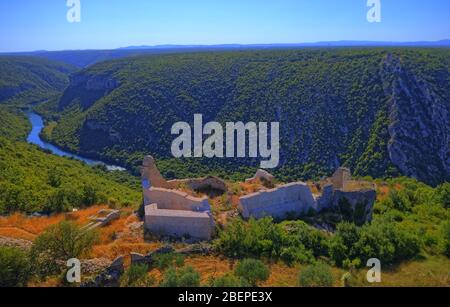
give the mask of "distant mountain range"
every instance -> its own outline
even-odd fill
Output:
[[[139,49],[143,50],[148,49],[166,49],[207,48],[205,49],[214,48],[263,48],[308,47],[350,47],[357,46],[361,47],[368,46],[366,47],[381,46],[413,46],[422,47],[426,46],[435,47],[433,46],[445,47],[450,46],[450,39],[445,40],[433,41],[403,42],[375,41],[356,41],[352,40],[332,41],[313,42],[305,43],[268,44],[228,44],[206,45],[162,45],[148,46],[144,45],[140,46],[130,46],[118,49],[120,50],[135,50]]]
[[[80,68],[84,68],[103,61],[135,56],[153,54],[175,53],[188,52],[214,51],[235,50],[262,49],[308,48],[319,47],[446,47],[450,47],[450,39],[445,40],[435,41],[403,42],[361,41],[331,41],[304,43],[280,44],[228,44],[206,45],[179,45],[131,46],[109,50],[77,50],[49,51],[43,50],[31,52],[7,53],[0,53],[0,55],[12,55],[33,56],[66,63]]]

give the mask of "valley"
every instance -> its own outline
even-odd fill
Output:
[[[83,285],[132,287],[183,286],[235,287],[358,286],[449,286],[450,210],[449,159],[449,50],[418,48],[333,48],[321,49],[259,50],[142,55],[102,62],[80,69],[67,64],[25,57],[0,56],[0,285],[43,286],[66,286],[64,261],[68,256],[81,258]],[[280,122],[280,165],[269,174],[260,171],[254,176],[260,162],[252,156],[242,159],[171,157],[172,125],[178,121],[194,127],[194,114],[202,114],[204,120],[225,128],[227,122]],[[211,240],[199,241],[154,235],[147,227],[141,204],[150,205],[144,190],[162,183],[171,195],[210,204],[208,216],[214,223]],[[287,208],[281,218],[247,216],[242,211],[243,198],[251,196],[258,207],[262,204],[260,193],[271,199],[267,207],[284,202],[291,206],[290,200],[277,193],[287,187],[307,189],[311,207],[333,203],[333,207],[320,213],[309,210],[293,216]],[[383,283],[371,284],[366,281],[366,261],[375,256],[383,262]],[[366,195],[373,200],[361,216],[359,201],[353,208],[344,201],[324,200],[327,189],[333,197]],[[327,177],[343,166],[353,169],[355,178],[330,187]],[[150,153],[165,180],[139,178]],[[103,212],[117,212],[116,218],[94,229],[86,229]],[[221,191],[194,188],[193,183],[220,182]],[[258,269],[259,279],[248,278],[249,267]],[[195,203],[188,216],[200,215],[201,208]],[[323,276],[318,285],[306,277],[310,274]],[[16,266],[12,276],[5,264]],[[171,215],[163,209],[156,214]],[[126,165],[127,171],[114,165]],[[247,145],[242,152],[252,152]]]
[[[448,49],[388,49],[378,48],[344,49],[314,49],[201,53],[142,56],[100,63],[71,75],[71,84],[59,98],[40,105],[37,110],[55,121],[54,127],[46,137],[58,146],[86,156],[111,161],[135,171],[144,156],[149,153],[170,165],[178,164],[171,154],[171,126],[180,121],[193,125],[194,114],[202,114],[205,121],[214,121],[223,125],[227,122],[280,122],[280,164],[274,173],[284,180],[316,179],[329,175],[339,166],[349,167],[359,176],[380,177],[406,175],[434,185],[448,181],[450,173],[448,161],[449,115]],[[198,158],[183,160],[183,164],[169,169],[161,165],[162,172],[168,177],[175,178],[213,174],[242,180],[255,171],[259,164],[252,158],[233,160]]]

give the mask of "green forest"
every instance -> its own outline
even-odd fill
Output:
[[[198,176],[213,173],[232,179],[242,179],[257,167],[259,160],[245,159],[188,159],[174,165],[170,149],[173,138],[170,132],[171,126],[178,121],[192,122],[194,113],[203,114],[204,121],[281,122],[281,166],[271,171],[284,181],[314,179],[330,174],[339,166],[350,167],[357,176],[370,176],[378,178],[406,175],[435,186],[450,179],[450,169],[447,158],[448,146],[446,139],[449,127],[448,117],[450,96],[449,49],[392,48],[312,49],[254,50],[227,52],[210,52],[140,56],[98,63],[73,74],[71,83],[61,96],[39,106],[38,110],[52,122],[51,129],[47,129],[46,138],[66,149],[126,166],[136,173],[144,154],[152,154],[160,161],[163,172],[170,177]]]
[[[80,208],[103,203],[118,206],[137,206],[141,200],[137,180],[129,175],[118,173],[110,173],[100,167],[90,167],[81,162],[55,156],[35,146],[26,143],[25,139],[29,129],[29,123],[24,115],[16,113],[0,106],[0,214],[8,214],[16,212],[32,213],[37,212],[53,213],[69,211],[74,208]]]

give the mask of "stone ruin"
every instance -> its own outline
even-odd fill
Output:
[[[143,180],[146,180],[151,183],[151,186],[160,188],[171,189],[178,189],[180,186],[185,185],[191,189],[195,191],[202,191],[210,189],[222,192],[223,195],[228,189],[226,183],[222,180],[216,177],[210,176],[202,178],[198,178],[177,180],[173,180],[167,181],[161,174],[156,165],[154,158],[151,156],[147,156],[144,160],[142,168],[142,174]]]
[[[103,227],[111,223],[112,221],[117,220],[120,218],[120,211],[118,210],[114,210],[104,209],[99,211],[96,215],[92,216],[89,218],[90,222],[86,225],[82,229],[90,230]]]
[[[315,201],[309,187],[303,183],[290,183],[271,190],[261,191],[250,195],[244,196],[240,198],[240,210],[243,217],[247,219],[253,217],[257,219],[269,216],[277,219],[281,219],[285,218],[287,214],[294,213],[292,214],[300,215],[307,212],[311,209],[315,209]]]
[[[197,188],[203,183],[209,185],[214,185],[218,188],[222,188],[221,183],[213,178],[184,180],[166,181],[162,176],[156,166],[153,158],[149,156],[144,161],[142,170],[145,222],[145,228],[153,234],[162,236],[181,237],[187,237],[202,240],[210,240],[214,231],[215,226],[211,211],[211,207],[207,197],[199,198],[194,197],[175,189],[182,183],[195,183]]]
[[[367,182],[352,180],[350,169],[339,168],[331,178],[327,178],[316,184],[318,193],[313,193],[309,185],[302,182],[291,183],[270,189],[266,187],[260,191],[249,195],[243,196],[239,199],[239,210],[245,219],[254,218],[258,219],[269,216],[279,220],[291,218],[297,218],[310,213],[335,212],[343,211],[341,207],[348,211],[358,212],[358,221],[364,223],[372,220],[373,207],[376,197],[375,186]],[[193,190],[200,190],[206,188],[211,188],[223,191],[227,190],[226,184],[218,178],[212,177],[193,179],[166,181],[160,173],[152,157],[148,156],[144,159],[142,170],[142,177],[144,201],[145,228],[153,234],[175,237],[188,237],[194,239],[211,240],[215,226],[208,197],[199,198],[191,196],[177,189],[182,185],[187,185]],[[275,184],[275,177],[263,170],[259,170],[254,177],[246,180],[247,183],[260,182]]]
[[[250,178],[245,180],[246,183],[255,183],[259,181],[263,183],[272,184],[274,184],[275,180],[275,177],[267,171],[261,169],[257,171],[254,177]]]
[[[364,223],[372,219],[373,208],[376,198],[376,193],[374,185],[361,181],[353,181],[350,170],[345,168],[339,168],[332,177],[322,182],[318,188],[323,192],[318,195],[313,194],[310,187],[305,183],[300,182],[287,184],[273,189],[259,192],[241,197],[239,208],[244,218],[248,218],[252,217],[257,219],[270,216],[276,219],[285,219],[290,216],[300,216],[311,211],[318,213],[328,210],[338,209],[343,202],[347,203],[354,212],[358,211]]]

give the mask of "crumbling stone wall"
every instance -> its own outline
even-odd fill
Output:
[[[185,211],[175,210],[159,209],[157,204],[153,204],[145,207],[145,226],[151,233],[163,236],[183,237],[187,237],[204,240],[211,240],[214,229],[214,223],[212,217],[208,211],[203,212]]]
[[[211,210],[209,202],[207,197],[199,198],[193,197],[181,191],[158,188],[151,187],[150,189],[145,189],[144,192],[145,206],[155,203],[158,204],[159,209],[175,210],[188,211],[209,211]]]
[[[281,219],[285,218],[289,214],[294,214],[299,215],[306,212],[311,209],[315,209],[315,201],[311,191],[307,184],[299,182],[285,185],[271,190],[263,191],[248,195],[240,198],[240,209],[244,218],[248,218],[253,217],[257,219],[268,216]]]
[[[334,189],[345,189],[346,183],[346,182],[351,180],[352,179],[351,172],[349,169],[340,167],[336,172],[335,172],[331,178],[332,183],[334,187]]]
[[[338,212],[342,209],[352,212],[352,216],[360,223],[369,222],[372,218],[373,208],[376,198],[376,193],[375,188],[367,183],[352,180],[350,169],[343,168],[339,168],[332,177],[324,181],[322,189],[322,194],[315,197],[312,193],[310,188],[304,183],[296,183],[290,184],[266,191],[260,192],[246,196],[240,198],[240,208],[243,218],[253,217],[258,219],[267,216],[271,216],[275,218],[284,218],[291,213],[299,215],[312,209],[319,213],[325,210],[329,210]],[[350,208],[339,208],[343,204]],[[367,186],[371,188],[364,188]]]

